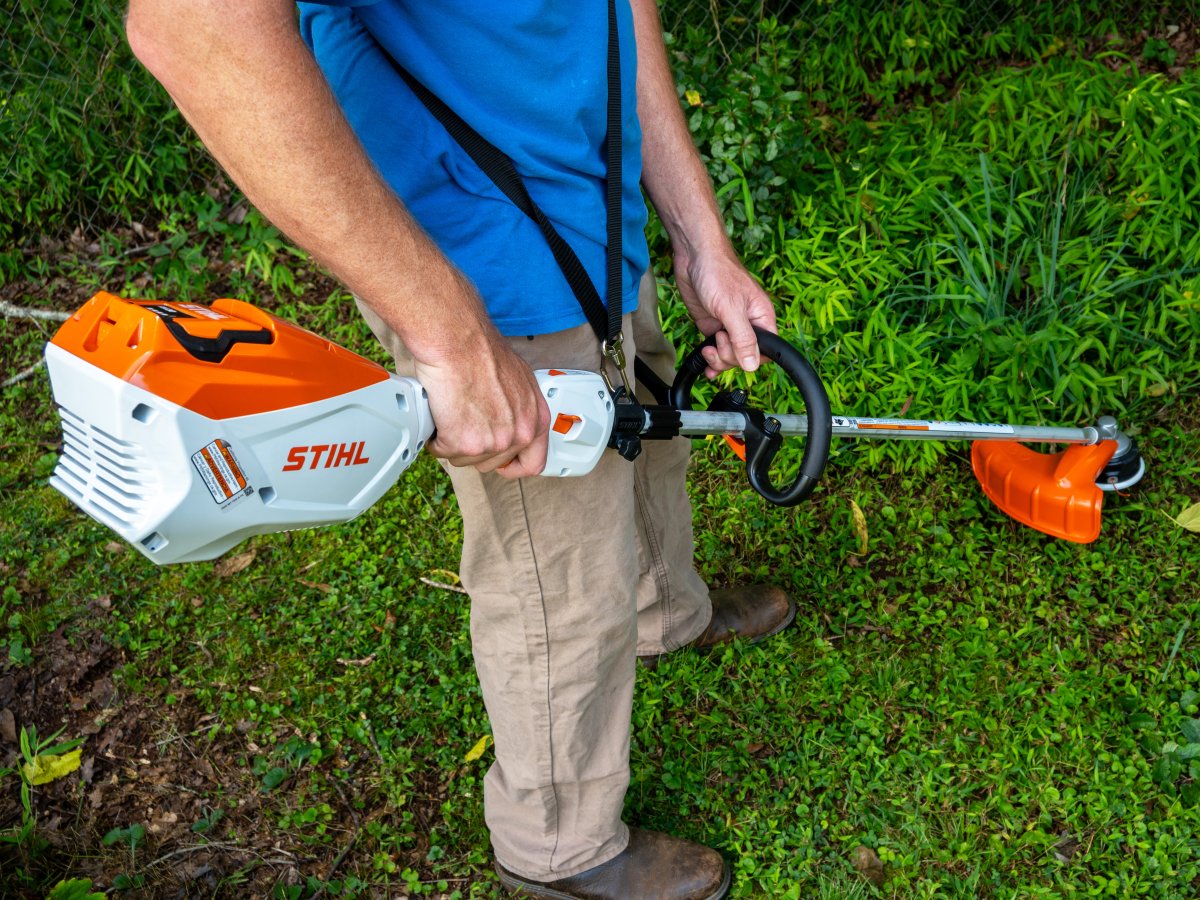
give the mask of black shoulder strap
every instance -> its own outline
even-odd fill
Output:
[[[439,98],[394,59],[392,64],[414,93],[476,164],[516,206],[539,226],[558,265],[598,339],[603,344],[609,343],[621,333],[623,264],[622,241],[622,123],[620,50],[615,0],[608,0],[608,19],[606,158],[605,200],[606,208],[606,268],[607,308],[576,254],[533,200],[510,158],[485,139]],[[657,402],[666,405],[669,401],[669,386],[639,357],[634,362],[637,381],[651,392]]]
[[[623,269],[622,244],[622,166],[621,162],[622,126],[619,40],[614,0],[609,0],[607,77],[608,85],[606,148],[606,223],[607,253],[606,268],[607,308],[576,254],[533,200],[510,158],[483,137],[430,90],[393,59],[392,64],[414,93],[478,166],[517,207],[538,225],[589,323],[601,342],[608,342],[620,334]]]

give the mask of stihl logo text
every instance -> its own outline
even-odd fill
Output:
[[[361,441],[348,444],[343,443],[327,445],[299,446],[289,449],[287,461],[281,470],[286,472],[306,469],[331,468],[367,464],[370,460],[362,454],[366,443]]]

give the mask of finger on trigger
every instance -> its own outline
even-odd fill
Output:
[[[517,463],[520,454],[516,450],[489,456],[474,458],[469,464],[481,472],[499,472]]]
[[[739,322],[734,333],[729,336],[736,359],[736,364],[746,371],[753,371],[757,369],[759,364],[759,357],[757,337],[748,322]]]
[[[515,457],[496,469],[496,473],[503,477],[512,479],[530,476],[540,475],[545,468],[546,456],[544,445],[540,448],[536,443],[528,447]]]

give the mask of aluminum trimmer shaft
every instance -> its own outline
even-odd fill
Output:
[[[1134,441],[1118,429],[1118,423],[1113,416],[1101,416],[1095,425],[1080,428],[912,419],[851,417],[832,415],[832,437],[926,441],[953,441],[957,440],[1061,444],[1092,446],[1105,441],[1116,441],[1116,449],[1097,482],[1098,488],[1108,491],[1126,490],[1140,481],[1145,471],[1145,466]],[[678,434],[686,436],[726,435],[738,438],[744,435],[745,413],[712,411],[679,411]],[[779,433],[784,436],[802,436],[808,433],[808,417],[804,415],[768,414],[767,421],[778,423]]]
[[[1117,421],[1109,416],[1102,417],[1096,425],[1079,428],[1017,425],[950,421],[850,417],[834,415],[832,419],[832,433],[836,437],[938,441],[955,440],[1014,440],[1026,443],[1065,443],[1091,445],[1106,439],[1120,440],[1124,436],[1117,429]],[[681,411],[680,435],[696,436],[724,434],[741,435],[745,419],[743,414],[734,412]],[[770,416],[779,422],[781,433],[786,436],[808,434],[808,417],[803,415],[774,414]]]

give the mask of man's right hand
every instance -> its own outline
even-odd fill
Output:
[[[546,462],[550,415],[531,368],[496,335],[483,338],[483,347],[477,352],[464,352],[461,357],[439,364],[417,363],[415,374],[428,394],[432,418],[437,429],[436,437],[427,446],[428,451],[455,466],[475,468],[513,478],[540,474]]]

